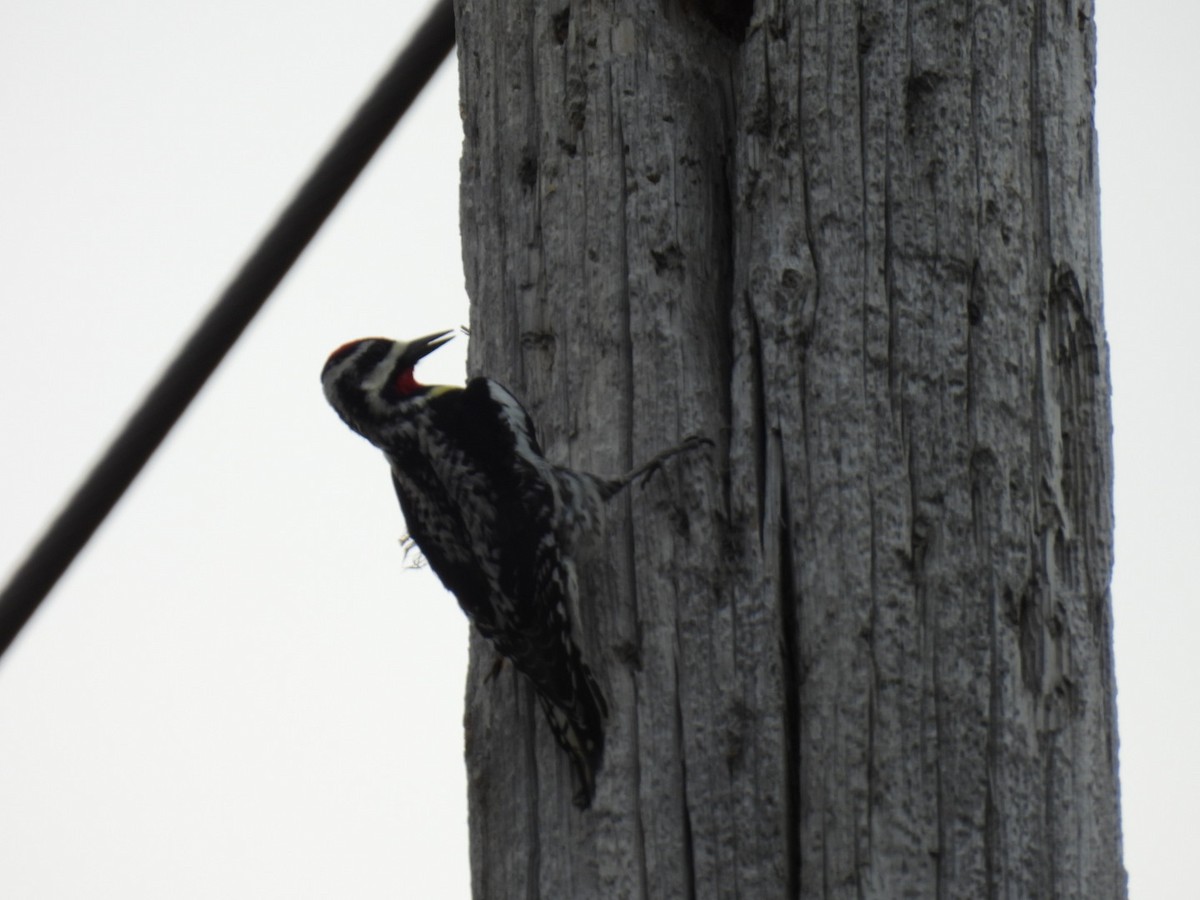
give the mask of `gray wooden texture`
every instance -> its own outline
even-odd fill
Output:
[[[1093,98],[1095,38],[1091,2],[760,1],[742,43],[710,27],[695,9],[672,2],[460,0],[457,8],[463,116],[462,233],[472,332],[470,367],[509,384],[532,412],[552,460],[614,475],[692,432],[710,435],[716,447],[674,462],[647,485],[612,502],[604,529],[581,546],[577,636],[613,707],[595,806],[582,814],[571,805],[570,773],[526,685],[476,637],[467,688],[466,740],[476,898],[946,898],[1123,897],[1109,583],[1113,552],[1108,354],[1103,327]]]

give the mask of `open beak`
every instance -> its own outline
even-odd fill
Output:
[[[453,339],[453,331],[444,331],[412,340],[407,345],[404,352],[405,361],[413,365],[418,361],[449,341]]]

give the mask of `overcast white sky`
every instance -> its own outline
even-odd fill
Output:
[[[0,667],[0,894],[6,898],[467,897],[469,892],[461,721],[467,623],[429,573],[404,570],[397,540],[403,529],[381,460],[337,422],[322,399],[317,376],[326,353],[347,338],[378,333],[408,337],[466,323],[457,227],[459,124],[454,70],[445,68]],[[11,569],[210,301],[423,13],[426,3],[250,0],[201,4],[45,0],[0,6],[0,423],[0,576]],[[1118,568],[1114,577],[1127,865],[1134,899],[1194,896],[1193,856],[1200,843],[1200,724],[1194,647],[1200,616],[1189,576],[1200,541],[1198,375],[1192,354],[1200,313],[1188,263],[1200,245],[1194,90],[1200,70],[1190,43],[1200,30],[1200,8],[1187,3],[1101,1],[1099,100],[1108,330],[1115,382]],[[462,380],[463,339],[423,363],[425,381]]]

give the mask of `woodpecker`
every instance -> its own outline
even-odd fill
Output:
[[[529,414],[506,387],[488,377],[473,377],[464,387],[420,384],[413,375],[416,363],[450,339],[450,332],[440,332],[405,343],[377,337],[352,341],[332,352],[321,374],[326,398],[346,424],[384,453],[411,539],[481,634],[531,682],[556,741],[570,757],[579,785],[574,801],[583,810],[590,805],[603,755],[607,702],[572,636],[569,612],[577,591],[571,548],[579,532],[596,524],[603,502],[640,477],[648,477],[669,457],[709,441],[693,437],[618,478],[606,479],[554,465],[544,458]]]

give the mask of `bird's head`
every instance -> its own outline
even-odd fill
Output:
[[[325,364],[321,378],[325,395],[331,405],[351,428],[374,442],[373,425],[391,423],[413,400],[426,396],[431,387],[418,383],[414,375],[414,368],[421,359],[451,339],[451,333],[446,331],[419,338],[406,343],[383,338],[364,338],[346,343],[332,353]]]

